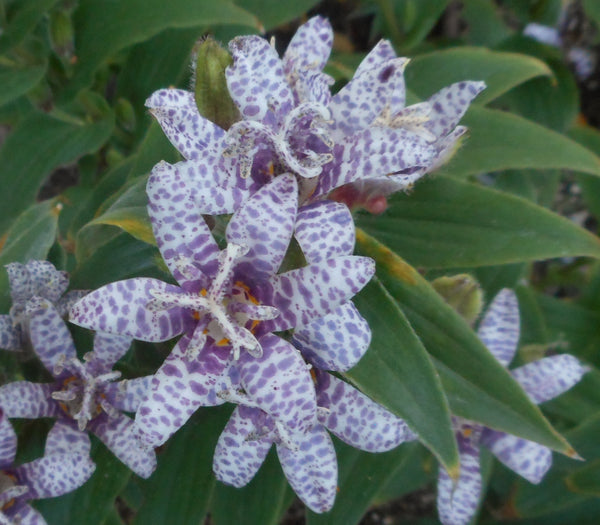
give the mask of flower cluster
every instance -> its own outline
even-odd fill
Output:
[[[356,448],[380,453],[417,438],[405,422],[338,377],[358,363],[370,345],[371,329],[351,300],[374,276],[374,261],[354,254],[355,230],[349,205],[382,212],[387,194],[406,189],[449,158],[465,129],[457,124],[474,97],[485,87],[482,82],[465,81],[449,86],[422,103],[406,107],[403,71],[408,60],[396,56],[389,43],[383,40],[363,60],[350,82],[333,96],[330,91],[332,80],[323,70],[332,46],[332,29],[326,20],[315,16],[297,31],[282,59],[267,41],[256,36],[238,37],[229,44],[233,63],[225,70],[226,91],[240,118],[225,129],[201,115],[193,93],[175,89],[159,90],[146,103],[184,160],[173,165],[163,162],[154,167],[147,183],[148,211],[157,245],[173,280],[138,277],[108,284],[80,298],[70,309],[70,322],[96,331],[93,349],[79,359],[69,328],[62,318],[71,295],[60,298],[67,286],[66,276],[45,262],[8,265],[13,303],[10,315],[0,318],[0,345],[9,349],[20,347],[25,336],[53,380],[45,383],[18,381],[0,387],[2,461],[8,465],[14,459],[14,434],[5,418],[56,418],[41,461],[55,466],[57,454],[69,454],[69,460],[52,473],[61,488],[40,489],[44,472],[35,480],[33,463],[4,471],[4,500],[18,499],[14,512],[33,512],[21,500],[57,494],[76,487],[91,473],[89,430],[138,476],[149,477],[157,465],[154,450],[180,429],[198,408],[233,402],[236,406],[218,441],[213,465],[217,479],[240,488],[253,478],[273,444],[289,483],[308,507],[319,513],[331,509],[337,489],[337,462],[330,433]],[[457,488],[442,470],[439,492],[440,513],[446,523],[466,523],[478,500],[477,446],[483,443],[526,478],[538,481],[549,463],[548,449],[455,418],[463,468]],[[518,337],[518,312],[511,292],[501,293],[480,327],[480,336],[503,364],[511,360]],[[562,359],[563,370],[548,380],[559,363],[551,358],[513,372],[537,403],[554,396],[578,381],[582,371],[574,360]],[[123,380],[113,368],[135,339],[154,343],[177,339],[171,351],[154,375]],[[221,232],[209,215],[229,215],[218,220],[227,227]]]

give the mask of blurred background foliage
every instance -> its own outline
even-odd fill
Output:
[[[378,278],[356,300],[374,330],[372,349],[347,378],[419,429],[424,445],[413,443],[381,455],[366,454],[336,442],[340,465],[339,496],[332,512],[319,516],[304,511],[289,488],[274,457],[270,457],[255,479],[241,491],[216,482],[211,470],[213,448],[231,407],[201,411],[159,451],[159,468],[148,481],[135,477],[98,442],[93,447],[98,468],[90,482],[69,496],[35,503],[50,524],[270,524],[435,523],[436,457],[451,467],[457,460],[448,410],[536,440],[564,452],[568,448],[558,430],[587,462],[583,463],[555,454],[555,466],[540,486],[531,486],[488,457],[484,457],[487,496],[474,522],[485,523],[513,522],[527,524],[597,523],[600,507],[600,247],[598,236],[600,203],[600,4],[595,0],[325,0],[169,0],[1,0],[0,5],[0,190],[0,263],[46,258],[72,274],[72,287],[91,289],[118,279],[142,275],[169,279],[155,247],[146,213],[145,182],[151,167],[160,160],[176,162],[179,156],[144,108],[144,100],[156,89],[169,86],[190,87],[190,58],[197,39],[209,34],[224,42],[240,34],[267,34],[281,52],[300,23],[316,13],[329,17],[335,29],[334,51],[326,70],[341,88],[369,49],[382,37],[391,40],[398,54],[413,58],[405,72],[410,101],[418,101],[459,79],[485,80],[488,87],[462,120],[470,134],[450,162],[408,193],[394,196],[381,217],[359,211],[355,217],[360,232],[357,250],[378,260]],[[452,311],[429,283],[440,276],[468,273],[478,280],[488,302],[501,287],[517,288],[522,318],[520,363],[565,350],[593,367],[572,391],[542,407],[554,430],[532,405],[511,390],[511,378],[499,381],[471,327]],[[168,345],[137,344],[119,366],[127,378],[153,372],[168,352]],[[43,444],[46,421],[19,423],[21,458],[33,457]],[[34,364],[13,354],[1,356],[3,379],[38,373]],[[556,45],[538,42],[523,33],[531,22],[556,28]],[[10,306],[5,272],[0,273],[0,303],[3,313]],[[414,278],[411,285],[396,276],[400,264]],[[470,401],[459,408],[456,400],[468,394]]]

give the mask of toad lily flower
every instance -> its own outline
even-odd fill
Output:
[[[8,315],[0,315],[0,348],[8,350],[17,350],[22,348],[27,336],[28,320],[25,310],[25,306],[28,300],[35,296],[42,297],[55,304],[60,314],[64,316],[72,304],[85,293],[81,291],[72,291],[64,294],[69,284],[68,276],[65,272],[56,270],[50,262],[45,261],[31,260],[25,264],[13,263],[6,265],[9,281],[12,306]]]
[[[285,475],[298,496],[315,512],[325,512],[333,506],[337,484],[337,462],[333,445],[326,428],[351,446],[371,452],[382,452],[394,448],[403,442],[416,437],[401,420],[346,383],[322,371],[312,371],[313,382],[308,374],[287,373],[301,368],[274,355],[269,359],[252,362],[256,369],[251,376],[251,387],[236,395],[229,395],[228,400],[239,403],[218,441],[213,462],[213,468],[218,479],[236,487],[244,486],[252,479],[262,464],[274,442]],[[313,412],[317,405],[317,418],[309,425],[296,425],[297,421],[312,422],[302,413],[308,409]],[[274,363],[285,375],[269,373]],[[280,406],[292,407],[288,412],[272,408]],[[311,392],[311,403],[305,402],[306,392]]]
[[[188,161],[176,165],[194,185],[196,200],[202,213],[220,214],[233,212],[240,202],[278,174],[292,172],[299,178],[301,204],[323,198],[340,186],[374,179],[386,193],[405,188],[437,165],[464,131],[455,127],[472,99],[483,87],[482,83],[466,82],[450,86],[421,105],[404,108],[404,88],[403,71],[407,60],[396,58],[389,43],[383,41],[367,57],[350,83],[333,97],[329,92],[329,78],[320,71],[329,57],[333,31],[326,20],[316,17],[300,28],[282,59],[267,41],[257,36],[237,37],[229,45],[234,63],[225,71],[229,92],[242,118],[226,131],[199,115],[192,93],[171,89],[157,91],[146,103],[171,141]]]
[[[290,174],[278,177],[258,191],[240,207],[232,217],[226,229],[227,247],[221,251],[196,206],[191,189],[178,169],[163,162],[155,168],[148,184],[149,211],[158,245],[164,259],[180,286],[171,285],[154,279],[137,278],[110,284],[89,294],[73,307],[70,319],[77,324],[107,332],[127,335],[146,341],[163,341],[184,334],[152,380],[150,398],[140,406],[136,421],[148,444],[155,446],[163,442],[184,423],[198,407],[224,403],[216,394],[236,384],[234,363],[247,354],[258,359],[275,340],[264,337],[272,332],[287,330],[325,315],[347,301],[367,283],[374,271],[373,262],[367,258],[347,255],[334,257],[277,275],[288,248],[296,220],[298,192],[296,178]],[[290,344],[287,353],[296,353]]]
[[[532,483],[539,483],[551,466],[552,458],[551,450],[542,445],[455,417],[453,421],[456,429],[460,455],[461,471],[457,484],[450,478],[444,469],[440,468],[437,503],[440,519],[444,525],[461,525],[469,523],[477,508],[481,493],[481,478],[479,462],[479,446],[484,445],[506,466]],[[538,404],[556,397],[576,384],[587,370],[571,355],[557,355],[538,360],[511,371],[513,376],[523,388],[533,402]],[[485,315],[479,327],[478,336],[500,363],[507,367],[513,358],[519,340],[519,315],[517,298],[511,290],[504,289],[496,296]]]
[[[5,525],[20,524],[45,525],[46,521],[39,512],[29,505],[26,501],[60,496],[78,488],[91,476],[95,467],[89,456],[89,441],[82,439],[80,434],[70,432],[68,428],[57,426],[49,432],[46,442],[44,457],[19,466],[13,465],[17,449],[17,437],[5,414],[0,409],[0,524]]]
[[[86,354],[82,363],[78,358],[70,332],[55,307],[43,298],[35,297],[28,302],[26,310],[32,321],[30,334],[33,348],[44,365],[56,380],[52,383],[34,383],[18,381],[0,387],[0,403],[8,417],[28,418],[55,417],[59,419],[56,425],[72,428],[73,432],[82,436],[89,444],[89,438],[84,431],[88,430],[96,434],[119,459],[140,476],[148,477],[156,467],[155,453],[141,448],[132,430],[134,422],[121,411],[135,412],[146,394],[150,378],[146,377],[116,382],[121,373],[112,371],[113,365],[127,352],[132,338],[99,333],[95,336],[93,352]]]

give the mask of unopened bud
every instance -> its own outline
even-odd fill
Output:
[[[74,33],[72,20],[69,12],[62,10],[55,10],[50,13],[49,30],[50,38],[54,51],[60,56],[69,60],[74,54]]]
[[[467,274],[459,274],[457,275],[448,277],[444,276],[434,280],[431,284],[437,292],[444,298],[446,302],[456,310],[469,324],[473,324],[479,315],[483,305],[483,295],[478,282],[471,276]]]
[[[229,93],[226,81],[225,70],[232,62],[232,56],[219,43],[210,37],[200,42],[196,49],[196,55],[194,61],[195,76],[194,83],[195,100],[201,115],[224,129],[228,129],[232,124],[240,119],[239,112]]]
[[[123,98],[119,98],[116,102],[115,107],[115,114],[118,122],[124,130],[132,132],[134,130],[136,125],[136,120],[135,111],[131,103],[127,99]]]

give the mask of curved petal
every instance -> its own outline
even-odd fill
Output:
[[[16,434],[6,415],[2,409],[0,409],[0,469],[8,467],[12,464],[15,458],[17,447],[17,439]]]
[[[210,183],[201,185],[197,185],[193,188],[195,203],[200,213],[212,215],[230,214],[237,210],[241,205],[251,194],[250,190],[234,184],[234,183],[222,185],[218,184],[213,177]],[[220,166],[216,166],[215,171],[220,170]]]
[[[239,258],[236,267],[236,274],[240,273],[255,279],[264,279],[276,273],[283,260],[291,239],[295,222],[298,203],[298,187],[295,177],[291,174],[285,174],[277,177],[270,183],[259,190],[243,204],[235,213],[228,224],[226,232],[227,242],[244,246],[250,249],[245,255]]]
[[[479,446],[468,439],[463,440],[459,438],[460,476],[456,484],[441,466],[439,470],[437,504],[440,521],[445,525],[467,525],[475,513],[481,496],[482,484],[479,459]]]
[[[147,191],[149,202],[148,209],[155,237],[162,256],[169,269],[178,282],[183,285],[188,279],[180,270],[181,260],[195,261],[205,274],[213,276],[217,266],[218,247],[210,231],[195,202],[193,187],[193,181],[186,181],[181,170],[182,164],[173,166],[162,161],[154,167],[147,184]]]
[[[74,305],[70,313],[70,321],[81,326],[99,331],[128,336],[144,341],[156,342],[168,340],[184,332],[185,323],[189,315],[184,308],[177,307],[156,311],[148,308],[148,303],[154,300],[153,291],[171,293],[177,293],[181,291],[179,287],[165,283],[156,279],[140,277],[108,284],[88,294]]]
[[[21,525],[47,525],[47,523],[41,514],[31,506],[23,502],[16,502],[13,508],[2,511],[13,520],[9,523],[15,523]]]
[[[27,499],[39,499],[59,496],[75,490],[88,480],[96,468],[89,456],[71,454],[52,454],[17,467],[15,470],[19,479],[29,487]]]
[[[213,460],[213,470],[217,479],[222,482],[238,488],[244,486],[251,481],[264,461],[272,445],[272,440],[268,437],[261,437],[260,433],[264,427],[266,416],[261,410],[243,406],[237,406],[220,436],[217,443]]]
[[[333,30],[330,23],[326,18],[319,16],[314,16],[298,28],[291,40],[284,54],[283,59],[284,67],[287,74],[294,70],[300,74],[303,70],[310,69],[322,70],[325,66],[329,57],[333,43]]]
[[[332,127],[333,136],[337,140],[361,130],[369,128],[385,109],[388,113],[391,107],[399,108],[403,107],[405,90],[404,79],[404,70],[409,59],[401,58],[394,58],[374,66],[354,76],[331,100],[329,108],[333,122]]]
[[[226,78],[230,95],[242,114],[243,118],[262,122],[277,127],[293,106],[293,97],[284,74],[282,63],[275,49],[264,39],[255,35],[238,37],[232,40],[228,45],[234,61],[226,70]]]
[[[512,376],[523,388],[529,396],[531,400],[537,404],[542,403],[560,395],[574,386],[588,370],[574,356],[564,354],[547,357],[523,366],[511,371]]]
[[[156,119],[170,141],[186,159],[196,160],[201,154],[205,157],[209,155],[214,161],[222,149],[222,140],[226,132],[212,122],[200,115],[192,92],[172,88],[157,90],[146,100],[145,104]]]
[[[509,468],[530,482],[535,484],[539,483],[550,468],[552,464],[552,453],[550,449],[540,444],[501,432],[489,429],[485,429],[482,436],[481,442],[503,463]]]
[[[57,270],[49,261],[31,260],[25,264],[29,286],[28,288],[30,295],[26,297],[21,296],[21,299],[28,299],[34,295],[40,296],[52,302],[56,302],[67,289],[69,282],[68,276],[66,272]],[[11,281],[11,290],[13,282],[9,273],[9,278]]]
[[[4,265],[8,276],[11,299],[13,304],[21,304],[25,302],[34,295],[34,289],[33,284],[30,278],[28,270],[25,264],[15,262]]]
[[[55,417],[61,414],[59,404],[50,396],[58,387],[53,383],[33,383],[25,381],[18,381],[3,385],[0,389],[0,405],[8,418],[25,418],[29,419],[43,417]]]
[[[371,340],[371,332],[368,323],[361,315],[352,302],[347,302],[325,316],[315,320],[295,330],[292,339],[292,343],[301,350],[303,357],[319,369],[343,372],[348,370],[357,364],[367,350]]]
[[[342,256],[273,276],[256,294],[262,304],[271,305],[279,309],[280,315],[272,320],[264,321],[263,329],[270,331],[278,331],[300,326],[305,326],[313,320],[329,313],[348,300],[367,284],[374,272],[374,262],[371,258],[356,256]]]
[[[313,426],[316,422],[316,411],[317,407],[314,386],[308,367],[296,349],[289,343],[277,336],[268,334],[259,339],[263,350],[261,357],[252,357],[246,352],[240,357],[239,362],[241,385],[248,396],[256,405],[276,420],[281,422],[291,429],[298,431],[305,431]]]
[[[340,439],[356,448],[370,452],[383,452],[393,449],[403,442],[416,439],[416,435],[409,429],[406,423],[350,385],[326,372],[315,371],[317,386],[317,403],[319,407],[326,409],[319,418],[319,422]]]
[[[325,429],[320,425],[316,425],[305,434],[294,434],[293,439],[299,448],[293,450],[282,445],[277,445],[277,452],[283,471],[291,486],[302,501],[314,512],[321,513],[328,511],[332,508],[336,495],[338,470],[335,452],[331,439]]]
[[[145,446],[140,442],[138,434],[134,430],[134,422],[127,416],[121,414],[117,417],[97,417],[89,423],[90,428],[111,451],[121,461],[140,477],[147,478],[153,473],[156,468],[156,456],[153,449]]]
[[[0,348],[6,350],[20,350],[22,342],[21,341],[22,333],[20,325],[14,325],[12,317],[9,315],[0,315]]]
[[[484,82],[470,81],[463,81],[444,88],[427,100],[432,105],[432,111],[429,121],[425,123],[425,128],[436,136],[441,137],[449,133],[458,123],[468,108],[471,102],[486,86]]]
[[[410,182],[414,182],[418,177],[412,176],[413,172],[430,166],[436,153],[435,147],[420,135],[412,131],[404,129],[394,129],[387,127],[371,127],[358,132],[341,140],[333,147],[334,160],[325,166],[314,193],[313,198],[325,195],[335,188],[350,183],[366,179],[388,175],[395,175],[399,177],[406,177]]]
[[[115,364],[126,354],[132,343],[132,338],[129,336],[118,335],[101,332],[96,332],[94,339],[93,351],[90,356],[89,361],[87,356],[88,366],[94,369],[95,375],[99,375],[105,373],[110,372]]]
[[[375,45],[358,66],[354,75],[356,77],[361,75],[368,71],[378,67],[397,57],[397,56],[390,42],[387,40],[382,39]]]
[[[355,228],[351,213],[346,205],[331,201],[321,201],[301,207],[297,217],[295,235],[308,263],[314,263],[344,255],[351,255],[354,249],[355,239]]]
[[[34,350],[48,371],[55,376],[54,370],[59,360],[76,358],[77,354],[73,340],[65,322],[51,303],[47,300],[40,297],[35,297],[27,302],[26,311],[30,317],[29,328],[30,337]]]
[[[190,338],[184,335],[175,346],[163,364],[152,378],[149,395],[140,405],[136,415],[136,425],[143,443],[155,447],[163,443],[184,424],[200,406],[215,406],[225,402],[217,394],[232,387],[228,374],[231,361],[231,353],[229,347],[221,347],[205,346],[199,357],[190,357],[186,353]]]
[[[77,429],[76,424],[70,421],[58,420],[54,425],[47,435],[44,454],[46,456],[54,454],[78,454],[84,457],[90,455],[91,443],[88,434]]]
[[[61,317],[66,318],[71,308],[76,302],[87,294],[90,290],[71,290],[63,295],[56,303],[55,306],[58,312]]]
[[[106,394],[110,399],[111,404],[120,411],[132,412],[136,412],[143,401],[147,398],[153,376],[149,376],[151,375],[132,379],[128,379],[117,382],[111,383],[106,386]]]
[[[512,360],[516,351],[518,345],[520,330],[520,322],[518,302],[516,295],[511,289],[503,289],[497,294],[487,310],[479,326],[477,333],[482,342],[494,356],[503,366],[507,367]]]

